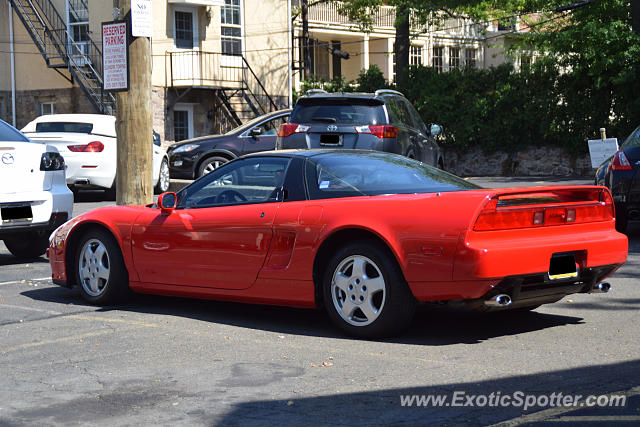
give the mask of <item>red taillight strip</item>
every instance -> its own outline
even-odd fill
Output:
[[[597,200],[579,201],[519,206],[498,207],[500,196],[494,196],[487,201],[475,222],[474,231],[483,231],[527,228],[606,221],[614,219],[614,209],[611,194],[607,191],[591,192],[594,196],[598,194]],[[505,200],[513,199],[517,196],[526,199],[527,193],[518,195],[505,195]]]
[[[71,145],[66,147],[73,152],[101,152],[104,150],[104,146],[102,142],[98,141],[93,141],[85,145]]]

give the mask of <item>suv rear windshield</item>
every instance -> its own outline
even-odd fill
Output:
[[[386,118],[382,102],[374,99],[364,99],[344,98],[340,99],[314,98],[302,98],[298,102],[291,115],[290,122],[300,124],[326,123],[365,125],[371,125],[386,124]]]
[[[36,124],[36,132],[51,132],[74,133],[91,133],[93,129],[93,124],[89,123],[69,122],[42,122]]]

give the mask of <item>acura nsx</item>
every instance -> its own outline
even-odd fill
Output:
[[[615,210],[609,189],[598,186],[556,186],[484,189],[455,176],[406,157],[381,152],[349,150],[300,150],[256,153],[229,162],[176,193],[164,193],[151,205],[104,207],[74,218],[53,232],[48,251],[54,284],[78,287],[86,301],[104,306],[124,300],[130,292],[304,307],[324,307],[331,321],[350,335],[369,338],[396,334],[410,323],[417,302],[457,303],[484,311],[529,310],[573,293],[607,292],[609,284],[602,281],[627,260],[627,237],[615,231]]]

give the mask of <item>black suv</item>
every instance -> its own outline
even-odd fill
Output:
[[[434,138],[441,133],[441,126],[434,124],[426,126],[411,103],[398,91],[383,89],[373,93],[330,93],[320,90],[312,90],[298,100],[292,112],[288,123],[282,124],[277,132],[276,149],[332,148],[367,149],[395,153],[419,160],[425,163],[442,169],[444,165],[443,153]]]

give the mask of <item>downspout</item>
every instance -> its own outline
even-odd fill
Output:
[[[13,18],[13,14],[12,7],[11,3],[7,0],[7,4],[9,9],[9,22],[10,44],[10,64],[11,82],[12,104],[12,124],[15,128],[16,124],[16,96],[15,73],[15,56],[14,41]]]
[[[288,47],[288,102],[289,108],[293,108],[293,50],[292,41],[293,35],[292,33],[291,0],[287,0],[287,9]]]

